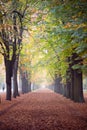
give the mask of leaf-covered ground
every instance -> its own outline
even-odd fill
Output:
[[[61,95],[55,93],[47,89],[43,90],[39,90],[35,92],[29,93],[16,98],[17,99],[12,99],[12,101],[7,101],[6,102],[5,97],[2,93],[2,102],[0,105],[0,130],[87,130],[87,95],[85,95],[85,97],[86,103],[78,104],[80,103],[75,103],[72,101],[68,99],[67,99]]]

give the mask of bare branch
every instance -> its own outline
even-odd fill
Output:
[[[1,41],[0,43],[2,50],[0,50],[0,52],[3,56],[5,54],[5,50]],[[2,51],[3,49],[3,53]]]

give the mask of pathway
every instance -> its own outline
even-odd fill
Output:
[[[2,103],[0,105],[0,130],[87,130],[87,102],[82,104],[76,103],[68,99],[67,99],[61,95],[55,93],[50,90],[46,89],[38,89],[40,90],[34,91],[34,92],[22,95],[16,99],[12,99],[12,101],[6,101],[3,99]]]

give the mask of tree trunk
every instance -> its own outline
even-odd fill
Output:
[[[58,79],[56,75],[55,77],[55,82],[54,80],[55,83],[54,88],[54,92],[59,93],[58,83]]]
[[[70,98],[70,92],[71,86],[70,82],[67,82],[66,89],[67,87],[66,97],[69,98]]]
[[[71,93],[70,89],[71,91],[71,79],[70,75],[70,71],[71,70],[67,71],[66,84],[66,97],[69,98],[70,98]]]
[[[84,102],[83,91],[82,78],[82,72],[78,69],[72,69],[72,74],[71,72],[72,76],[72,100],[74,100],[76,102]],[[72,65],[72,66],[75,65],[79,64],[80,62],[81,64],[81,60],[75,52],[72,57],[72,62],[73,60]]]
[[[72,87],[71,89],[71,85],[72,79],[71,81],[72,77],[71,79],[72,71],[71,73],[72,68],[71,70],[72,65],[71,64],[71,60],[69,56],[67,59],[67,61],[69,64],[66,74],[66,92],[65,96],[68,98],[71,98],[71,91]]]
[[[82,79],[82,72],[78,72],[78,70],[74,70],[74,101],[77,102],[84,102],[83,92]]]
[[[19,96],[18,87],[17,77],[18,65],[18,60],[17,58],[14,64],[13,73],[13,97],[16,98],[16,96]]]
[[[31,82],[29,82],[28,85],[28,92],[31,92]]]
[[[74,100],[74,71],[71,67],[70,73],[71,71],[71,84],[70,95],[70,99],[73,100]]]
[[[11,84],[12,70],[12,62],[10,60],[6,60],[5,58],[5,62],[6,76],[6,85],[7,89],[6,94],[6,100],[11,100]]]
[[[62,93],[64,97],[66,94],[65,86],[66,88],[65,84],[62,84],[63,93]]]
[[[29,90],[28,86],[29,87],[27,78],[24,79],[26,79],[25,86],[26,90],[25,88],[25,93],[28,93],[28,88]]]
[[[55,76],[55,82],[54,91],[61,94],[62,93],[61,91],[62,87],[61,89],[62,86],[60,82],[61,82],[61,77],[59,76]]]
[[[24,95],[25,91],[25,86],[24,88],[25,84],[25,78],[23,77],[21,78],[22,82],[22,92]]]
[[[22,92],[23,94],[27,92],[28,91],[27,88],[28,87],[27,84],[26,79],[24,74],[22,77]]]

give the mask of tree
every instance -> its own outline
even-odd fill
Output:
[[[73,91],[72,93],[74,97],[73,100],[79,102],[84,102],[83,94],[82,89],[82,71],[86,69],[86,65],[84,61],[86,61],[86,54],[87,54],[85,50],[86,50],[86,31],[85,27],[87,26],[86,17],[86,13],[87,13],[85,9],[86,9],[87,2],[84,0],[83,2],[82,0],[76,1],[59,1],[53,0],[55,1],[43,1],[41,5],[43,10],[40,12],[45,12],[45,16],[46,15],[44,19],[42,17],[38,18],[36,22],[38,25],[39,26],[35,26],[40,29],[38,33],[37,35],[36,33],[36,38],[39,39],[39,47],[41,51],[47,50],[47,55],[46,53],[44,58],[41,59],[48,61],[43,63],[51,67],[50,70],[52,70],[52,67],[55,66],[54,72],[53,75],[55,75],[57,71],[57,75],[61,75],[62,79],[62,83],[65,84],[64,90],[65,96],[71,97],[69,91]],[[52,63],[50,63],[50,56],[53,57]],[[67,80],[67,76],[68,78],[70,74],[72,78]],[[72,57],[75,53],[77,56],[72,59]],[[70,61],[66,60],[70,57]],[[68,86],[73,86],[69,88]],[[78,75],[78,78],[75,76]],[[72,64],[72,65],[69,64],[73,63]],[[73,77],[73,80],[70,80],[72,79]],[[78,84],[75,83],[78,82]],[[38,21],[39,18],[39,23]],[[77,90],[75,89],[78,88]],[[48,11],[48,15],[47,13]],[[56,65],[57,63],[57,67]]]
[[[1,10],[2,15],[1,24],[2,27],[0,33],[1,41],[0,43],[2,50],[1,54],[2,53],[4,57],[5,66],[6,70],[6,76],[7,92],[6,99],[9,100],[11,100],[11,79],[13,75],[13,73],[14,63],[18,61],[19,54],[21,49],[21,45],[23,32],[23,20],[25,13],[25,12],[27,8],[27,3],[25,3],[24,8],[24,9],[19,12],[17,6],[17,4],[21,4],[21,2],[17,3],[17,1],[13,0],[11,4],[9,1],[6,3],[2,3],[1,1],[1,6],[5,9],[7,10]],[[14,8],[10,8],[12,7],[14,6]],[[18,67],[18,62],[17,65]],[[8,8],[5,8],[6,7]],[[20,8],[19,9],[20,11]]]
[[[19,67],[20,78],[22,79],[20,79],[22,83],[22,87],[21,85],[22,89],[22,93],[26,93],[31,91],[31,60],[30,56],[31,58],[30,50],[28,50],[29,48],[29,44],[30,43],[26,44],[26,46],[22,48],[22,50],[20,56],[20,61],[19,64],[20,62]],[[27,50],[26,48],[27,46]],[[25,54],[26,52],[26,56]]]

